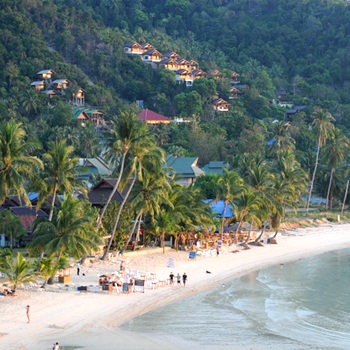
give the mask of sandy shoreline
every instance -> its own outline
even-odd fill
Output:
[[[332,250],[350,247],[350,224],[328,224],[318,227],[288,231],[284,236],[278,236],[278,245],[267,245],[236,253],[228,253],[218,256],[200,256],[195,260],[189,260],[186,252],[167,251],[164,256],[158,248],[146,255],[138,253],[127,253],[122,259],[126,260],[126,267],[133,271],[155,272],[159,278],[166,279],[171,271],[175,274],[187,272],[189,285],[180,287],[167,285],[156,289],[146,286],[145,293],[138,292],[129,294],[101,292],[80,293],[72,286],[70,291],[65,291],[63,286],[54,286],[51,291],[27,290],[18,290],[18,296],[0,298],[0,347],[5,349],[51,349],[53,342],[58,341],[63,349],[83,348],[88,349],[140,349],[140,343],[143,349],[189,349],[188,345],[180,339],[165,335],[156,339],[150,335],[127,332],[118,327],[123,323],[137,316],[159,307],[211,288],[218,285],[226,280],[235,278],[255,270]],[[89,264],[81,271],[85,276],[72,276],[74,285],[97,285],[98,274],[111,273],[119,269],[119,258],[114,258],[114,262]],[[25,309],[26,304],[31,304],[31,323],[27,324]],[[175,259],[174,267],[168,268],[169,257]],[[252,344],[251,349],[261,349],[258,344]],[[207,269],[212,274],[207,274]]]

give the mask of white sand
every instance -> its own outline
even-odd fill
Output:
[[[155,338],[150,335],[126,332],[118,327],[122,323],[148,311],[211,288],[225,281],[265,267],[332,250],[350,247],[350,224],[331,224],[319,227],[290,231],[286,234],[278,237],[278,244],[261,247],[253,247],[249,250],[210,256],[200,256],[195,260],[188,260],[188,253],[168,250],[164,256],[159,248],[155,248],[146,255],[142,252],[128,252],[122,259],[126,260],[126,267],[132,270],[155,272],[160,279],[167,278],[170,272],[183,274],[185,271],[189,277],[187,287],[167,286],[156,289],[146,286],[145,293],[136,292],[129,294],[101,292],[80,293],[75,290],[64,291],[64,286],[53,286],[46,291],[18,289],[17,296],[0,298],[0,349],[27,349],[31,350],[52,349],[53,342],[58,341],[63,349],[72,349],[80,347],[87,349],[121,349],[125,350],[138,349],[154,350],[161,349],[189,349],[188,345],[179,338],[167,336]],[[111,273],[119,269],[119,262],[101,262],[90,264],[80,270],[87,276],[76,276],[75,269],[72,273],[73,285],[96,285],[98,280],[97,276],[104,273]],[[27,324],[25,305],[31,305],[31,322]],[[175,259],[175,267],[171,268],[167,267],[170,256]],[[250,349],[261,350],[258,344],[252,344]],[[212,272],[207,274],[207,270]]]

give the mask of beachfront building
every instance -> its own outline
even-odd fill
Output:
[[[179,157],[172,155],[168,155],[166,158],[167,167],[171,169],[170,174],[175,177],[175,181],[185,186],[189,186],[190,184],[194,183],[199,176],[204,174],[204,171],[197,166],[198,161],[198,157]]]
[[[112,191],[116,183],[117,179],[113,178],[105,178],[92,187],[88,194],[88,199],[92,205],[100,208],[104,206]],[[116,201],[114,202],[122,203],[124,196],[117,190],[113,196],[111,202]],[[80,195],[79,198],[84,199],[84,195]]]

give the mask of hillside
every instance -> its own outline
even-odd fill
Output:
[[[287,1],[271,0],[148,0],[85,0],[2,0],[0,6],[0,119],[14,118],[24,122],[29,134],[39,139],[45,148],[47,141],[60,137],[71,139],[79,156],[98,154],[98,140],[92,128],[81,129],[76,121],[72,121],[73,113],[70,105],[73,93],[80,87],[86,92],[86,106],[103,110],[107,120],[124,108],[141,99],[144,106],[168,117],[180,117],[192,120],[192,124],[153,128],[159,143],[168,152],[200,156],[200,166],[211,160],[229,160],[233,165],[235,155],[244,153],[265,154],[267,145],[275,140],[276,126],[272,121],[289,121],[295,126],[289,130],[295,142],[297,159],[305,170],[310,171],[313,162],[315,141],[309,129],[313,107],[319,106],[329,111],[336,119],[335,123],[348,137],[350,124],[350,72],[348,62],[350,42],[350,9],[348,1],[342,0],[291,0]],[[124,51],[125,43],[134,41],[151,44],[162,54],[172,50],[187,60],[194,60],[209,77],[195,80],[191,86],[177,83],[175,72],[168,69],[155,69],[135,55],[127,55]],[[61,97],[48,101],[43,94],[35,92],[30,86],[41,69],[53,69],[57,77],[70,80],[69,89]],[[239,97],[230,100],[231,72],[239,72],[241,87],[237,86]],[[228,112],[213,108],[211,102],[221,99],[229,102]],[[303,106],[287,116],[287,109],[276,102]],[[217,70],[222,77],[218,80],[209,74]]]

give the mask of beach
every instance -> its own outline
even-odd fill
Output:
[[[81,268],[80,275],[73,268],[69,290],[63,285],[50,286],[44,291],[40,288],[18,289],[17,296],[0,298],[0,347],[5,349],[51,349],[54,342],[58,341],[63,349],[140,349],[140,343],[143,349],[189,349],[187,342],[171,333],[156,337],[142,333],[131,332],[120,328],[123,323],[149,311],[212,288],[232,279],[269,266],[281,264],[328,251],[350,247],[350,224],[335,224],[327,223],[320,226],[289,230],[277,236],[277,244],[266,244],[262,247],[254,246],[250,249],[232,253],[232,247],[225,247],[218,257],[215,253],[197,256],[196,259],[189,259],[189,252],[167,249],[164,255],[159,247],[137,252],[127,252],[121,257],[113,257],[107,262],[100,261],[94,262],[89,261]],[[109,274],[119,271],[120,260],[125,260],[125,267],[131,271],[154,273],[160,280],[166,280],[171,272],[182,275],[185,271],[188,277],[186,287],[167,285],[153,289],[154,286],[146,284],[144,294],[139,291],[127,294],[96,290],[100,274]],[[91,286],[91,291],[84,293],[77,291],[77,286]],[[31,306],[31,322],[27,325],[26,304]],[[249,349],[262,350],[268,349],[252,343]],[[205,349],[220,349],[217,345]],[[171,259],[173,266],[168,267]]]

